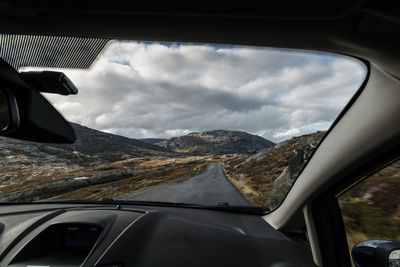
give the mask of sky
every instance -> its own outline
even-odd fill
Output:
[[[184,135],[191,132],[222,129],[244,131],[261,136],[274,142],[280,142],[292,137],[321,130],[327,130],[339,113],[361,85],[366,75],[366,67],[358,61],[347,57],[329,54],[281,49],[199,44],[134,42],[112,41],[105,48],[91,68],[87,70],[63,70],[79,89],[79,94],[75,96],[63,96],[47,94],[45,95],[68,120],[96,129],[133,138],[167,138]]]

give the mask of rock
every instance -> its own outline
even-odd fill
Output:
[[[312,138],[308,138],[306,145],[299,149],[295,149],[293,154],[288,161],[288,165],[282,172],[274,181],[274,185],[277,186],[283,183],[292,184],[299,175],[302,170],[307,163],[315,149],[317,145],[316,141]]]
[[[270,193],[269,194],[268,205],[272,210],[279,206],[287,194],[292,184],[283,182],[273,187]]]
[[[245,164],[250,162],[254,162],[255,160],[255,162],[263,160],[267,158],[267,154],[269,150],[268,148],[267,150],[263,150],[252,156],[251,156],[248,158],[242,163],[240,164]]]
[[[274,182],[274,186],[278,186],[283,183],[288,183],[290,181],[291,177],[289,171],[289,166],[287,166],[282,172],[275,180]]]

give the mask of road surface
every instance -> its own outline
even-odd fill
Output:
[[[208,166],[205,172],[192,177],[179,179],[154,186],[126,195],[121,199],[130,200],[159,201],[211,205],[213,205],[217,202],[226,202],[232,205],[251,205],[241,194],[226,178],[221,165],[217,163],[213,163]]]

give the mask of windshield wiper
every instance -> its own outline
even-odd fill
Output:
[[[266,207],[254,206],[231,205],[226,202],[217,202],[213,205],[208,205],[185,203],[166,202],[154,201],[143,201],[129,200],[107,199],[100,199],[97,201],[102,203],[117,204],[122,204],[139,205],[158,206],[181,207],[192,208],[209,209],[214,210],[234,212],[241,213],[247,213],[251,214],[264,215],[270,212],[270,209]]]
[[[190,204],[188,203],[163,202],[159,201],[147,201],[129,200],[125,200],[105,198],[103,198],[96,200],[58,200],[44,201],[32,202],[35,203],[60,203],[83,204],[91,204],[124,205],[150,206],[174,207],[204,209],[239,213],[253,214],[260,215],[264,215],[270,212],[270,209],[266,207],[252,206],[243,206],[229,205],[229,203],[223,202],[218,202],[213,205]]]
[[[268,207],[256,206],[252,206],[246,205],[248,206],[240,205],[230,205],[229,203],[225,202],[217,202],[212,206],[205,206],[206,208],[214,210],[230,211],[231,212],[246,213],[251,214],[264,215],[270,212],[270,210]]]
[[[51,200],[31,202],[24,203],[22,204],[35,203],[61,203],[66,204],[64,203],[77,204],[96,204],[117,205],[127,205],[150,206],[174,206],[178,207],[187,206],[192,206],[192,204],[182,203],[167,202],[153,201],[149,201],[127,200],[117,199],[107,198],[99,198],[101,199],[93,200],[76,200],[72,199],[68,200]],[[20,204],[22,203],[17,203]]]

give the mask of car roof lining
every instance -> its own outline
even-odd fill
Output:
[[[148,15],[152,14],[163,15],[207,16],[232,17],[286,18],[301,18],[305,19],[322,18],[329,18],[342,16],[359,8],[364,5],[366,1],[356,0],[343,0],[327,2],[315,1],[296,2],[290,1],[286,1],[272,2],[267,5],[260,3],[245,4],[242,2],[230,2],[229,5],[219,5],[214,2],[209,2],[205,1],[200,5],[191,4],[187,5],[180,3],[178,5],[172,1],[155,5],[152,3],[143,3],[139,4],[131,1],[115,1],[111,4],[108,2],[89,1],[79,2],[79,5],[74,4],[74,1],[68,3],[60,1],[43,1],[35,2],[23,0],[18,1],[6,0],[1,0],[2,7],[10,12],[12,11],[16,14],[24,15],[28,14],[51,13],[71,13],[76,12],[90,14],[135,14]]]
[[[304,49],[347,54],[373,61],[383,69],[395,76],[400,77],[400,65],[393,63],[400,58],[398,51],[400,43],[397,37],[400,27],[397,4],[394,0],[380,4],[373,1],[324,1],[322,5],[315,1],[310,4],[303,3],[296,5],[283,2],[271,5],[265,10],[256,5],[243,5],[242,10],[215,5],[204,5],[191,8],[185,7],[172,12],[174,6],[144,7],[136,7],[132,4],[125,4],[118,2],[94,5],[91,1],[75,6],[71,3],[48,1],[39,2],[0,0],[0,6],[6,7],[0,17],[2,28],[1,33],[46,35],[158,41],[200,42]],[[305,10],[312,5],[314,11],[310,14],[300,18],[298,14],[308,14]],[[337,11],[333,15],[325,14],[330,8]],[[386,32],[388,24],[392,25],[393,32]],[[382,24],[376,23],[376,19],[385,20]],[[374,32],[368,32],[368,28],[374,28]],[[322,16],[312,16],[316,13]],[[237,16],[241,14],[248,14],[245,16]],[[365,19],[366,16],[373,19]]]

